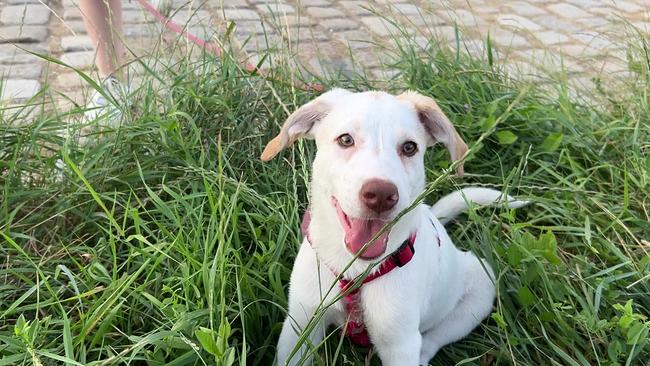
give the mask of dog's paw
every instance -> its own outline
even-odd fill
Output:
[[[420,354],[420,358],[419,365],[429,365],[429,363],[437,353],[441,347],[437,343],[430,341],[423,340],[422,348]]]

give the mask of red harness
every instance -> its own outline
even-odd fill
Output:
[[[345,332],[353,344],[360,346],[367,347],[371,345],[371,341],[363,320],[363,315],[362,308],[360,304],[360,292],[363,285],[376,279],[390,272],[396,268],[404,266],[413,258],[415,251],[414,246],[416,239],[416,235],[414,232],[398,249],[381,263],[378,270],[365,277],[357,287],[347,292],[350,288],[355,286],[355,281],[342,278],[339,281],[339,286],[342,292],[346,293],[343,298],[343,303],[348,316]],[[310,244],[312,244],[308,229],[309,224],[311,219],[309,211],[305,211],[301,225],[301,231]],[[340,275],[333,270],[333,274],[337,277]]]

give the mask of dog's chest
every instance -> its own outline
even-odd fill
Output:
[[[381,331],[387,327],[399,327],[407,318],[420,324],[420,329],[427,329],[440,322],[443,318],[457,302],[462,293],[463,286],[461,282],[463,278],[457,258],[457,250],[451,243],[449,248],[438,247],[437,242],[432,242],[430,247],[425,247],[424,243],[418,243],[415,256],[412,261],[405,266],[396,270],[377,280],[366,284],[358,291],[355,307],[359,312],[365,328],[371,333]],[[349,308],[343,298],[332,307],[331,322],[339,326],[343,326],[351,319]],[[352,320],[360,319],[358,314],[353,314]]]

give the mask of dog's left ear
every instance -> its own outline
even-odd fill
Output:
[[[433,145],[438,142],[443,143],[448,150],[453,161],[459,160],[464,156],[468,149],[467,145],[460,136],[452,124],[433,99],[412,91],[407,91],[397,96],[397,99],[411,103],[415,107],[419,120],[424,126],[429,135],[430,139],[429,146]],[[457,175],[462,176],[465,171],[461,163],[456,169]]]
[[[260,157],[262,161],[268,161],[275,157],[281,150],[290,146],[299,138],[311,136],[311,131],[315,124],[325,118],[331,109],[337,98],[352,93],[343,89],[333,89],[304,105],[290,115],[283,125],[278,135],[268,142]]]

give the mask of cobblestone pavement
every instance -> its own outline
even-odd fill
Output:
[[[400,35],[396,28],[381,16],[394,19],[413,35],[419,45],[434,39],[455,44],[455,24],[459,27],[470,51],[481,53],[487,33],[500,51],[498,56],[509,67],[529,75],[538,74],[540,70],[558,70],[563,64],[572,80],[588,84],[592,77],[601,75],[610,79],[626,75],[625,24],[630,24],[645,32],[650,31],[650,0],[609,1],[587,0],[448,0],[438,1],[288,0],[284,1],[262,0],[174,0],[174,19],[202,38],[221,39],[230,20],[236,24],[234,36],[253,63],[259,59],[258,50],[272,50],[279,46],[296,54],[306,68],[318,73],[361,67],[379,78],[385,70],[382,66],[388,52],[382,52],[380,45],[389,44],[394,35]],[[2,97],[4,105],[24,102],[46,86],[50,93],[77,103],[84,103],[88,95],[80,77],[69,69],[49,63],[30,54],[26,50],[50,55],[78,68],[91,71],[94,55],[91,43],[85,32],[76,0],[0,0],[0,72],[4,77]],[[141,9],[136,0],[124,1],[125,38],[134,55],[146,57],[156,53],[172,35],[167,32],[161,37],[161,26]]]

